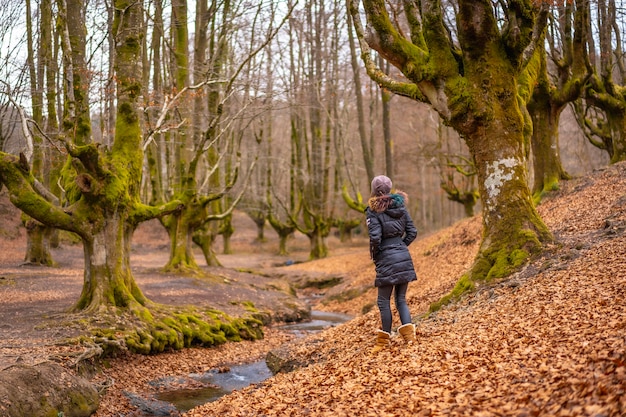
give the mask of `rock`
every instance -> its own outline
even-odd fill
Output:
[[[62,415],[66,417],[87,417],[94,413],[98,407],[99,397],[97,390],[88,380],[74,375],[65,368],[52,362],[45,362],[36,365],[16,364],[0,371],[0,415],[7,417],[39,416]]]
[[[299,358],[293,356],[291,351],[286,347],[280,347],[282,348],[275,349],[267,353],[266,358],[266,365],[274,375],[282,372],[287,373],[302,367],[306,365],[306,362],[302,362]]]
[[[282,372],[287,373],[327,359],[319,354],[316,346],[323,342],[322,339],[308,339],[278,348],[267,353],[266,358],[266,364],[269,370],[275,375]]]
[[[134,393],[125,391],[124,394],[129,398],[131,403],[146,415],[151,416],[179,416],[180,413],[173,404],[152,398],[145,398]]]

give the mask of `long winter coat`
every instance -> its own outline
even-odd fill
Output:
[[[405,206],[406,194],[399,192],[395,194],[390,194],[371,198],[365,211],[370,241],[370,254],[375,264],[376,274],[375,287],[401,284],[416,280],[416,275],[408,247],[413,242],[417,235],[417,230]]]

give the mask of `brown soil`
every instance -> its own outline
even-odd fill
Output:
[[[273,256],[277,244],[267,229],[268,243],[255,244],[255,226],[239,213],[233,238],[234,255],[219,255],[225,267],[214,271],[230,281],[287,279],[292,285],[303,286],[320,278],[335,277],[339,284],[331,288],[308,287],[299,293],[316,297],[317,308],[359,316],[350,322],[299,342],[275,328],[268,328],[263,341],[232,343],[209,349],[197,348],[148,356],[125,354],[110,361],[91,377],[94,384],[105,389],[96,417],[141,415],[123,392],[148,394],[156,389],[147,382],[166,375],[178,376],[262,358],[268,351],[291,341],[295,352],[311,365],[300,371],[278,375],[257,386],[233,393],[213,403],[189,411],[186,416],[343,415],[410,415],[485,416],[508,415],[616,416],[626,414],[626,311],[624,304],[626,281],[626,164],[622,163],[563,184],[562,190],[545,200],[537,209],[558,240],[544,255],[507,280],[487,286],[433,316],[423,316],[431,303],[450,290],[458,278],[470,266],[480,242],[481,218],[467,219],[432,235],[420,237],[410,248],[420,280],[409,288],[409,304],[419,328],[419,343],[411,349],[405,349],[394,334],[391,349],[374,358],[368,354],[379,319],[374,305],[373,268],[363,239],[347,245],[329,238],[330,258],[307,263],[308,240],[302,236],[291,241],[292,257]],[[59,346],[55,343],[73,331],[46,324],[51,320],[59,320],[77,298],[82,284],[82,248],[65,245],[53,253],[59,268],[19,266],[25,250],[24,232],[14,221],[19,213],[5,202],[0,205],[0,245],[0,290],[3,302],[0,314],[0,370],[17,363],[33,363],[53,359],[72,372],[79,356],[89,351],[85,346]],[[148,297],[167,304],[199,302],[228,309],[230,296],[270,305],[275,300],[264,300],[262,291],[245,293],[199,290],[192,279],[160,274],[159,269],[167,260],[167,238],[159,227],[148,223],[135,233],[132,260],[137,281]],[[256,271],[261,274],[244,274],[231,268]],[[301,263],[280,267],[289,260]]]

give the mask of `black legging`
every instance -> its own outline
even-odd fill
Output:
[[[392,293],[395,288],[395,305],[400,317],[401,323],[403,325],[411,322],[410,312],[406,302],[406,294],[408,287],[408,283],[391,286],[386,286],[378,287],[378,292],[377,303],[380,313],[383,331],[390,333],[392,324],[392,314],[390,306],[390,302]]]

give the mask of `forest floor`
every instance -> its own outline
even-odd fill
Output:
[[[418,331],[418,343],[407,348],[394,333],[390,348],[375,355],[369,354],[379,322],[372,285],[374,273],[365,242],[343,243],[330,239],[331,257],[307,263],[307,239],[292,241],[293,255],[288,258],[271,255],[276,243],[254,244],[255,228],[233,235],[234,255],[219,255],[224,267],[218,271],[229,279],[244,279],[241,270],[256,271],[298,287],[320,275],[337,277],[337,285],[327,289],[302,290],[302,295],[315,296],[313,308],[350,314],[356,317],[344,324],[298,340],[277,328],[267,328],[264,340],[226,344],[215,348],[195,348],[147,356],[128,353],[112,359],[92,376],[94,384],[107,387],[95,416],[141,416],[141,412],[130,402],[128,393],[150,394],[156,390],[149,382],[166,375],[179,376],[261,359],[270,351],[288,343],[292,352],[305,366],[293,372],[280,373],[264,381],[183,413],[185,417],[214,416],[612,416],[626,416],[626,162],[566,182],[538,206],[539,213],[556,238],[542,255],[508,278],[486,285],[433,315],[425,315],[430,304],[449,291],[471,264],[481,239],[481,221],[477,216],[427,236],[420,236],[410,248],[419,279],[409,287],[408,300]],[[82,253],[79,246],[54,250],[58,268],[19,266],[25,250],[24,232],[18,225],[2,220],[16,213],[6,206],[0,206],[0,286],[3,319],[0,325],[0,369],[17,361],[34,363],[76,348],[56,345],[65,334],[58,328],[49,331],[41,324],[60,315],[76,301],[82,285]],[[174,277],[162,275],[158,270],[168,259],[167,239],[158,228],[145,226],[134,235],[133,267],[137,281],[148,297],[168,304],[193,300],[220,305],[237,294],[199,293]],[[71,370],[71,360],[63,363]]]

